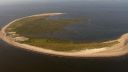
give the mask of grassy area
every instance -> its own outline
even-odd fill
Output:
[[[120,42],[117,41],[109,43],[100,43],[96,42],[90,43],[76,43],[72,42],[60,41],[45,39],[31,39],[29,40],[22,43],[24,43],[36,46],[41,47],[48,49],[50,49],[58,51],[76,51],[86,49],[100,48],[105,47],[109,47]]]
[[[80,19],[59,19],[55,20],[51,19],[47,19],[47,17],[29,17],[31,18],[26,18],[19,21],[15,22],[8,28],[12,29],[8,31],[12,31],[16,32],[21,35],[24,36],[31,38],[35,37],[34,38],[40,37],[41,38],[47,37],[44,35],[46,34],[50,34],[51,36],[51,34],[59,32],[64,31],[63,27],[67,25],[77,23],[75,22],[80,22]]]
[[[86,49],[94,48],[109,47],[113,45],[119,43],[117,42],[106,43],[96,42],[88,43],[82,42],[78,42],[67,40],[61,40],[53,38],[52,39],[52,34],[59,32],[62,32],[67,31],[63,28],[68,25],[75,24],[78,22],[82,21],[81,20],[80,18],[72,19],[49,19],[46,17],[38,16],[40,17],[33,17],[25,18],[19,21],[14,22],[9,28],[8,26],[7,32],[16,32],[18,34],[22,36],[24,36],[29,38],[30,39],[21,43],[24,43],[36,46],[45,48],[54,50],[59,51],[70,51]],[[50,34],[50,38],[49,36]]]

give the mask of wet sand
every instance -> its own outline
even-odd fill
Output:
[[[128,39],[128,34],[121,35],[123,36],[119,39],[118,39],[120,43],[115,45],[111,47],[98,48],[94,49],[88,49],[75,52],[62,52],[51,50],[46,49],[30,45],[24,44],[19,43],[14,41],[11,37],[7,36],[5,30],[6,32],[6,28],[7,28],[14,22],[20,20],[24,18],[38,16],[51,16],[60,15],[64,13],[45,13],[43,14],[39,14],[25,17],[17,19],[11,22],[2,28],[0,34],[1,39],[11,45],[15,46],[19,48],[21,48],[32,51],[44,54],[44,53],[47,54],[51,54],[60,56],[64,56],[79,57],[111,57],[122,56],[128,53],[128,43],[127,45]]]

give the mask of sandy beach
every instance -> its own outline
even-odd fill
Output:
[[[19,48],[21,48],[32,51],[45,54],[50,54],[62,56],[66,56],[77,57],[114,57],[126,55],[128,52],[128,43],[127,45],[128,41],[128,34],[125,34],[120,37],[119,41],[120,43],[108,48],[109,47],[100,48],[92,49],[88,49],[75,52],[62,52],[51,50],[46,49],[30,45],[24,44],[23,44],[16,42],[8,36],[7,35],[5,31],[6,31],[6,27],[7,28],[14,22],[20,20],[24,18],[38,16],[50,16],[61,15],[65,13],[43,13],[45,14],[40,14],[29,16],[23,17],[15,20],[6,25],[1,29],[0,34],[1,39],[11,45],[15,46]]]

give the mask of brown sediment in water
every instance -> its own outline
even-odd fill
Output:
[[[51,54],[64,56],[79,57],[111,57],[120,56],[124,55],[128,53],[128,44],[127,46],[128,40],[128,34],[126,34],[122,35],[120,39],[117,40],[121,43],[115,45],[111,47],[96,48],[94,49],[88,49],[72,52],[62,52],[58,51],[50,50],[43,48],[38,47],[26,44],[19,43],[13,40],[11,37],[7,36],[6,31],[7,28],[13,23],[24,18],[38,16],[51,16],[60,15],[64,13],[45,13],[43,14],[39,14],[25,17],[17,19],[11,22],[2,28],[0,34],[1,39],[9,44],[10,44],[17,47],[33,51],[41,53]]]

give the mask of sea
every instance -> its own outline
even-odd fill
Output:
[[[76,37],[71,37],[72,39],[83,40],[91,40],[89,41],[98,40],[110,40],[118,38],[122,35],[128,32],[128,5],[128,1],[124,0],[69,0],[71,1],[65,0],[57,0],[53,1],[45,0],[43,1],[39,0],[35,1],[29,0],[28,1],[22,0],[24,1],[19,1],[4,3],[0,3],[0,26],[1,28],[7,24],[11,21],[18,18],[35,14],[46,13],[50,12],[65,13],[64,17],[73,17],[71,18],[78,17],[84,17],[88,19],[87,22],[82,22],[82,23],[69,26],[65,27],[65,29],[69,30],[78,31],[80,34]],[[67,57],[53,55],[47,54],[43,54],[30,51],[15,47],[4,42],[4,41],[0,40],[0,72],[128,72],[128,55],[118,57],[104,58],[106,57],[100,58],[93,58]]]

